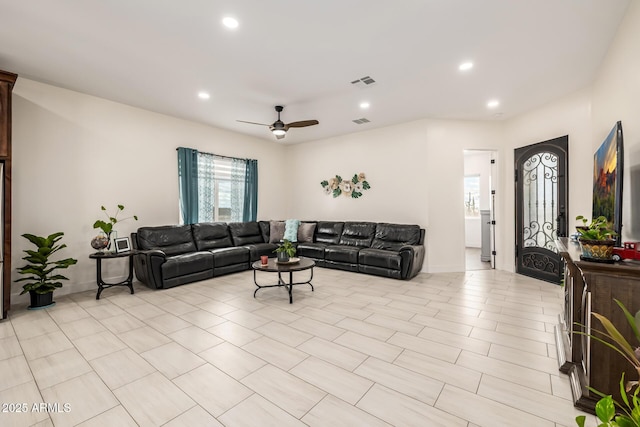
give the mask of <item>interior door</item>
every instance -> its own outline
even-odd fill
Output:
[[[555,244],[555,238],[566,236],[567,230],[568,194],[568,135],[517,149],[514,152],[516,189],[515,201],[516,221],[516,272],[532,277],[559,284],[563,273],[563,266]]]

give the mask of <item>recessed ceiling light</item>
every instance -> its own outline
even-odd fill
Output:
[[[199,98],[205,100],[209,99],[210,98],[210,94],[206,92],[199,92],[198,95]]]
[[[500,104],[501,103],[497,100],[494,99],[487,102],[487,107],[492,109],[498,107]]]
[[[238,27],[239,23],[235,18],[229,17],[225,17],[222,22],[227,28],[234,29]]]
[[[467,71],[473,68],[474,64],[471,62],[465,62],[459,65],[459,70],[462,71]]]
[[[359,105],[361,109],[368,109],[370,107],[370,103],[368,102],[361,102],[360,105]]]

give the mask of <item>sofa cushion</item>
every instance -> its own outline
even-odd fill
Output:
[[[306,242],[312,242],[313,240],[314,232],[316,227],[316,223],[300,223],[298,230],[297,240],[299,243]]]
[[[300,221],[296,219],[289,219],[285,221],[285,226],[284,239],[293,242],[297,242],[298,230]]]
[[[359,251],[358,258],[359,264],[364,265],[386,268],[386,269],[399,270],[401,269],[401,257],[399,252],[372,248],[364,248]]]
[[[270,221],[269,243],[278,243],[284,239],[285,229],[285,221]]]
[[[233,246],[227,223],[198,223],[192,225],[193,236],[198,250],[206,250],[220,248],[231,247]]]
[[[378,223],[376,229],[375,236],[371,245],[371,248],[398,251],[402,246],[409,245],[415,245],[419,244],[421,232],[419,225],[407,225],[383,223]]]
[[[324,259],[324,254],[327,244],[314,242],[307,242],[303,243],[299,243],[297,247],[297,252],[296,252],[298,256],[307,257],[317,259]]]
[[[164,280],[209,270],[213,271],[213,253],[206,251],[201,252],[195,252],[168,257],[162,265],[162,274]]]
[[[210,251],[213,255],[214,263],[215,268],[223,267],[236,264],[246,263],[248,264],[249,260],[250,252],[248,248],[244,247],[229,247],[227,248],[222,248],[214,249]]]
[[[243,222],[229,223],[228,225],[234,246],[244,246],[248,244],[259,243],[264,243],[263,237],[259,226],[257,222],[253,221],[254,222]]]
[[[249,250],[250,255],[249,258],[251,262],[259,260],[262,255],[266,255],[269,257],[276,257],[275,250],[279,245],[272,243],[254,243],[250,244],[244,245],[245,248]]]
[[[353,264],[357,264],[358,260],[358,255],[360,248],[355,246],[339,245],[334,245],[332,246],[326,246],[324,253],[324,257],[326,261],[330,261]]]
[[[315,242],[328,244],[330,245],[334,245],[338,244],[343,230],[344,224],[343,222],[318,221],[316,229]]]
[[[186,253],[195,252],[197,249],[192,236],[191,225],[183,225],[181,226],[174,225],[170,226],[144,227],[139,228],[137,233],[138,247],[142,250],[150,250],[157,249],[163,251],[167,256],[171,256]]]
[[[370,247],[374,237],[376,228],[376,223],[370,222],[346,222],[340,238],[339,244],[343,245],[361,247]]]

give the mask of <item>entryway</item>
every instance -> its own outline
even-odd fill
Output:
[[[495,268],[495,223],[494,218],[496,194],[494,190],[496,161],[497,153],[491,150],[464,150],[464,195],[465,223],[465,271],[490,269]]]

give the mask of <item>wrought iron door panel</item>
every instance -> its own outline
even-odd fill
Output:
[[[566,136],[515,150],[516,194],[516,272],[559,284],[563,271],[563,265],[555,244],[555,238],[566,235],[567,189],[567,174],[568,137]]]

